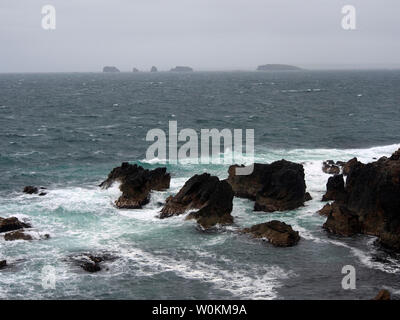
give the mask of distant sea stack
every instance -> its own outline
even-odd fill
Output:
[[[120,72],[120,70],[114,66],[106,66],[103,68],[103,72]]]
[[[153,66],[152,65],[150,72],[158,72],[158,71],[157,67]]]
[[[282,64],[267,64],[265,65],[261,65],[257,67],[257,71],[294,71],[303,70],[300,68],[295,66]]]
[[[193,72],[193,69],[187,66],[176,66],[176,67],[171,69],[170,71],[173,72]]]
[[[135,68],[133,68],[132,71],[133,72],[135,73],[140,72],[139,69]]]

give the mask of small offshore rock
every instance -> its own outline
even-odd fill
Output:
[[[11,218],[0,218],[0,233],[5,232],[12,231],[24,228],[28,228],[32,227],[28,224],[20,221],[18,218],[14,217],[9,217]]]
[[[39,190],[37,187],[33,186],[25,186],[23,190],[24,193],[31,194],[36,194],[40,191]]]
[[[255,225],[249,228],[246,228],[241,231],[244,233],[250,233],[253,237],[258,238],[266,238],[269,242],[275,246],[282,247],[288,247],[296,245],[300,239],[299,232],[293,230],[291,226],[281,221],[274,220],[268,222]]]
[[[24,240],[28,241],[33,239],[31,235],[27,234],[20,230],[16,231],[14,231],[7,233],[4,235],[4,239],[7,241]]]

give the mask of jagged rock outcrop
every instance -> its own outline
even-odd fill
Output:
[[[341,200],[336,200],[332,206],[332,211],[329,215],[324,227],[331,232],[348,236],[353,234],[360,233],[378,236],[380,244],[393,250],[400,251],[400,167],[399,150],[389,158],[384,157],[374,162],[368,164],[356,163],[351,168],[347,177],[345,187],[346,197]]]
[[[333,162],[335,161],[331,160],[327,160],[323,162],[322,171],[328,174],[330,174],[337,175],[341,173],[345,176],[347,176],[352,168],[359,165],[360,163],[357,158],[354,158],[346,162],[340,161]]]
[[[233,218],[231,215],[233,204],[233,191],[230,185],[225,181],[220,181],[219,178],[206,173],[200,175],[196,175],[189,179],[176,195],[169,197],[160,213],[160,219],[182,214],[189,210],[200,209],[188,215],[187,219],[195,219],[204,228],[209,228],[217,224],[229,224],[233,222]]]
[[[9,217],[11,218],[0,218],[0,233],[5,232],[12,231],[25,228],[29,228],[32,227],[28,224],[20,221],[18,218],[14,217]]]
[[[338,175],[336,175],[329,178],[327,184],[327,191],[325,195],[323,196],[322,201],[339,200],[344,200],[346,196],[344,179],[342,174]]]
[[[293,230],[291,226],[283,222],[274,220],[268,222],[255,225],[249,228],[242,229],[242,232],[246,233],[250,233],[253,237],[258,238],[264,238],[268,240],[272,245],[282,247],[287,247],[296,245],[300,239],[299,233]]]
[[[303,206],[305,201],[311,197],[306,191],[306,186],[304,178],[304,169],[302,165],[284,160],[280,160],[270,164],[263,164],[255,163],[253,172],[249,175],[236,175],[236,171],[237,165],[231,166],[228,171],[229,175],[227,182],[232,186],[235,196],[255,200],[254,210],[267,212],[291,210]]]
[[[342,167],[343,175],[347,176],[350,172],[352,168],[357,166],[361,164],[361,162],[359,162],[357,158],[354,158],[348,161],[349,162],[344,163]]]
[[[168,189],[170,184],[170,174],[166,172],[166,168],[157,168],[153,170],[148,170],[135,164],[134,165],[124,162],[121,166],[113,169],[108,176],[108,178],[99,185],[103,188],[108,188],[116,181],[121,182],[120,189],[123,193],[115,203],[118,208],[131,209],[137,209],[148,203],[150,198],[150,192],[153,190],[160,191]]]
[[[322,216],[328,216],[332,211],[332,205],[328,203],[329,204],[326,204],[323,208],[318,211],[318,213]]]
[[[103,72],[108,73],[116,73],[120,72],[120,70],[114,66],[106,66],[103,68]]]
[[[339,174],[341,169],[340,170],[340,165],[336,163],[332,160],[328,160],[323,162],[323,166],[322,169],[324,173],[331,174],[335,174],[335,175]]]
[[[0,270],[6,267],[7,265],[7,261],[5,260],[0,260]]]
[[[380,290],[376,297],[372,300],[391,300],[391,295],[389,291],[385,289],[381,289],[383,290]]]
[[[357,234],[361,232],[361,225],[359,222],[358,216],[353,212],[347,209],[346,206],[337,203],[333,203],[328,207],[323,207],[323,213],[328,217],[326,221],[322,227],[331,233],[340,235],[345,236],[351,236]]]

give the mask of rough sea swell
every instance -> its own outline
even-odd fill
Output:
[[[331,159],[344,161],[356,156],[364,162],[389,155],[400,147],[398,129],[400,114],[400,72],[302,72],[273,74],[255,73],[135,74],[106,75],[102,74],[0,75],[0,217],[16,216],[30,221],[34,227],[31,232],[35,238],[47,233],[52,237],[48,240],[28,241],[0,241],[0,260],[7,259],[10,266],[0,271],[0,299],[60,298],[161,299],[228,299],[232,298],[279,299],[367,299],[373,297],[382,286],[400,290],[398,279],[400,271],[399,258],[379,250],[373,243],[374,237],[364,236],[345,238],[328,235],[321,227],[325,219],[316,213],[323,205],[321,201],[328,175],[321,171],[322,160]],[[134,162],[150,168],[158,165],[144,160],[145,150],[150,144],[144,140],[148,129],[168,127],[168,120],[178,120],[178,128],[255,128],[256,161],[266,163],[284,158],[304,164],[307,188],[314,198],[302,208],[282,213],[268,213],[252,212],[252,201],[235,198],[233,212],[235,225],[212,232],[200,232],[192,221],[184,221],[184,215],[161,220],[156,217],[160,209],[159,205],[168,195],[176,193],[186,180],[196,173],[207,172],[226,178],[228,165],[202,165],[184,164],[167,166],[172,178],[170,191],[153,193],[151,202],[142,210],[117,210],[112,203],[121,194],[117,186],[104,191],[97,187],[111,169],[124,161]],[[302,238],[296,247],[278,248],[235,232],[240,228],[275,219],[290,223]],[[111,254],[117,258],[105,264],[107,268],[96,274],[88,274],[72,262],[71,257],[86,252]],[[357,290],[343,291],[341,268],[349,263],[357,269]],[[56,290],[42,289],[42,267],[50,265],[56,268]],[[44,197],[23,195],[20,189],[29,184],[48,187],[48,194]]]

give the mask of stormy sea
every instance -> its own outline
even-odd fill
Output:
[[[0,260],[6,260],[8,265],[0,270],[0,299],[371,299],[382,288],[388,288],[395,297],[400,294],[400,256],[377,247],[374,236],[362,235],[343,237],[331,234],[321,227],[327,219],[316,212],[326,204],[321,201],[329,175],[321,171],[324,160],[347,161],[354,157],[367,164],[400,148],[400,71],[298,71],[291,72],[97,73],[0,74],[0,218],[15,217],[33,226],[26,231],[33,240],[6,241],[0,234]],[[229,164],[161,163],[146,158],[146,151],[151,144],[145,137],[149,130],[159,128],[168,132],[169,121],[176,121],[179,129],[254,129],[255,162],[267,164],[283,158],[304,165],[306,186],[313,199],[298,209],[271,213],[253,211],[254,201],[234,197],[232,214],[235,223],[206,231],[199,229],[194,220],[185,220],[185,214],[164,219],[157,218],[168,196],[176,194],[191,176],[207,172],[222,179],[227,178]],[[171,175],[170,189],[163,191],[152,191],[150,202],[141,209],[117,209],[113,203],[121,194],[117,183],[107,190],[98,187],[113,168],[120,166],[123,161],[149,169],[165,166]],[[285,248],[276,247],[267,241],[252,238],[239,232],[243,228],[272,220],[279,220],[291,225],[301,238],[297,245]],[[88,272],[79,265],[85,255],[107,255],[100,272]],[[356,290],[343,290],[342,267],[352,265],[358,273]],[[30,185],[46,188],[41,190],[45,195],[22,193],[23,188]],[[54,277],[54,288],[44,285],[49,269]],[[235,157],[237,164],[249,164],[248,156]]]

